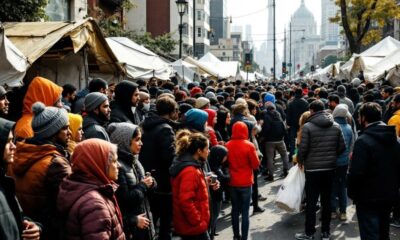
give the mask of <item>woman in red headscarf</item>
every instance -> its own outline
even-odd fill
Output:
[[[111,143],[98,139],[88,139],[78,144],[75,149],[72,158],[72,174],[61,184],[57,202],[57,207],[60,214],[63,218],[65,224],[62,232],[64,239],[106,239],[125,240],[122,224],[122,216],[115,197],[115,192],[118,186],[115,182],[118,178],[118,172],[119,164],[117,160],[117,147]]]
[[[209,136],[210,146],[211,147],[218,145],[219,143],[217,139],[217,136],[215,132],[214,127],[217,121],[217,113],[215,110],[211,109],[204,109],[204,111],[206,111],[208,115],[207,126],[206,130]]]

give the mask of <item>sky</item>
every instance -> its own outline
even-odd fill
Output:
[[[268,0],[226,0],[228,7],[228,16],[232,16],[232,26],[239,25],[245,26],[249,23],[252,27],[252,31],[254,44],[258,47],[267,39],[271,40],[272,36],[267,36],[268,28]],[[300,6],[301,0],[276,0],[276,33],[278,53],[282,58],[283,46],[284,28],[288,25],[291,16],[297,9]],[[321,18],[321,0],[305,0],[306,7],[312,12],[317,23],[317,31],[320,32]]]

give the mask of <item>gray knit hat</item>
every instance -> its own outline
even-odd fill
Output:
[[[205,97],[209,99],[213,98],[217,98],[216,97],[215,93],[214,93],[210,91],[206,93],[205,96]]]
[[[32,107],[32,111],[34,115],[32,121],[32,128],[34,132],[34,137],[41,139],[46,139],[54,135],[69,123],[68,115],[65,109],[53,107],[47,107],[41,102],[36,102]]]
[[[335,108],[332,114],[334,118],[337,117],[341,117],[346,118],[349,112],[348,110],[348,106],[345,104],[338,104]]]
[[[129,123],[112,123],[108,126],[107,130],[109,134],[111,142],[118,145],[118,149],[129,153],[131,152],[130,147],[132,138],[135,131],[138,127],[139,126]]]
[[[341,85],[337,87],[337,90],[339,94],[346,94],[346,90],[345,86]]]
[[[5,87],[0,86],[0,97],[2,97],[7,94],[7,91],[3,88]]]
[[[105,94],[98,92],[93,92],[86,95],[84,103],[86,112],[91,112],[101,105],[101,104],[107,100],[108,100],[107,96]]]

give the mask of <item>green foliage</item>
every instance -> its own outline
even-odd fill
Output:
[[[0,6],[0,22],[10,22],[33,21],[38,21],[42,19],[47,19],[45,12],[45,8],[47,4],[48,0],[2,0]]]
[[[337,62],[338,60],[337,56],[333,55],[330,55],[324,58],[324,62],[322,68],[324,68],[329,65]]]

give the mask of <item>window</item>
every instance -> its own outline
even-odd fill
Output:
[[[202,37],[202,29],[201,28],[197,28],[197,37]]]
[[[224,52],[222,52],[222,56],[226,56],[226,53]]]
[[[47,5],[45,11],[51,21],[67,21],[71,20],[70,12],[71,10],[70,1],[68,0],[49,0]]]
[[[202,20],[202,12],[201,11],[197,11],[197,20],[200,20],[198,21]]]

